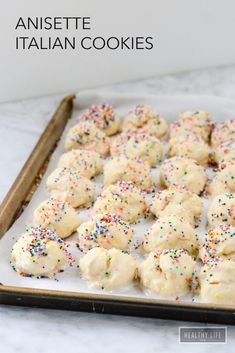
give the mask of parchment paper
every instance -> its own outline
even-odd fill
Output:
[[[235,104],[232,100],[208,96],[160,96],[128,95],[98,95],[93,91],[85,91],[77,95],[73,115],[66,128],[57,148],[53,154],[46,173],[39,187],[33,196],[31,202],[20,217],[0,241],[0,282],[6,285],[54,290],[75,291],[87,293],[100,293],[109,295],[111,293],[128,296],[160,298],[157,295],[142,291],[136,283],[127,288],[110,292],[105,292],[93,288],[85,281],[81,279],[78,266],[78,261],[81,254],[75,244],[77,235],[75,234],[66,240],[71,244],[70,250],[75,259],[74,266],[66,268],[64,272],[58,274],[55,279],[46,279],[26,278],[19,275],[12,269],[9,262],[9,258],[12,247],[15,242],[25,230],[25,226],[30,226],[32,221],[32,215],[35,209],[41,202],[49,197],[45,184],[48,175],[56,168],[59,157],[64,151],[64,138],[69,128],[75,124],[80,114],[92,104],[108,102],[124,117],[127,112],[137,104],[145,104],[149,105],[170,122],[176,120],[180,111],[191,110],[205,110],[210,112],[216,123],[228,119],[233,119],[235,116]],[[135,243],[141,241],[146,230],[154,221],[153,216],[146,220],[141,220],[138,224],[134,226],[135,232]],[[92,215],[92,209],[81,210],[81,217],[84,221],[90,219]],[[131,252],[138,262],[142,261],[144,258],[140,250],[136,250],[132,247]],[[206,229],[206,218],[203,216],[198,235],[203,236]],[[97,196],[101,189],[103,176],[99,176],[95,180]],[[152,173],[157,184],[158,191],[158,167]],[[206,213],[210,200],[204,199],[204,215]],[[190,295],[179,299],[190,300],[196,300]],[[209,178],[213,174],[209,171]],[[149,200],[152,195],[148,195]]]

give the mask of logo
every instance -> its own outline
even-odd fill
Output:
[[[227,340],[227,328],[225,327],[179,327],[179,343],[210,343],[208,344],[215,343],[226,344]]]

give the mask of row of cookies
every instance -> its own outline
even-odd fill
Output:
[[[171,135],[173,135],[169,143],[174,143],[172,148],[175,152],[180,145],[180,150],[194,151],[193,154],[199,163],[204,164],[208,161],[209,149],[208,142],[213,149],[213,155],[214,160],[220,167],[212,181],[207,188],[207,192],[214,197],[210,206],[208,213],[208,224],[211,228],[200,242],[199,249],[199,257],[202,261],[203,265],[199,275],[200,291],[201,301],[206,302],[228,304],[235,304],[235,299],[233,294],[235,285],[235,277],[233,273],[235,266],[234,260],[235,240],[235,202],[234,194],[235,186],[235,170],[233,161],[234,155],[235,120],[230,120],[218,125],[213,129],[209,117],[205,115],[200,119],[186,116],[183,114],[178,122],[171,125]],[[172,161],[168,159],[167,163],[170,169],[172,168]],[[200,116],[199,112],[194,116]],[[198,125],[194,123],[198,119]]]

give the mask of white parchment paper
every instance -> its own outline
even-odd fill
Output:
[[[40,202],[50,197],[45,186],[47,177],[56,167],[60,156],[64,151],[64,137],[70,127],[75,124],[80,114],[92,104],[108,102],[124,117],[127,112],[137,104],[145,104],[149,105],[170,122],[176,120],[180,111],[191,110],[205,110],[210,112],[213,117],[215,122],[220,122],[227,119],[233,119],[235,116],[235,104],[232,100],[208,96],[160,96],[128,95],[98,95],[93,91],[86,91],[77,95],[75,102],[73,115],[66,128],[57,148],[53,154],[46,173],[39,187],[33,196],[31,202],[20,217],[0,241],[0,282],[5,285],[55,290],[74,291],[89,293],[105,293],[100,290],[94,289],[85,281],[81,279],[78,265],[78,261],[81,255],[75,244],[76,242],[76,234],[66,240],[70,243],[70,250],[75,259],[74,266],[66,268],[64,272],[58,274],[55,279],[46,279],[26,278],[19,275],[12,269],[9,262],[9,258],[12,247],[15,242],[25,230],[25,227],[31,225],[33,212]],[[120,295],[139,297],[148,296],[154,298],[159,296],[142,291],[136,283],[130,287],[112,292],[104,292],[108,295],[112,293]],[[147,228],[149,228],[154,221],[153,216],[146,220],[142,219],[138,224],[134,226],[135,232],[135,242],[140,242]],[[92,209],[85,209],[80,212],[82,220],[86,221],[92,217]],[[131,252],[138,262],[142,261],[144,257],[140,250],[135,250],[133,246]],[[103,175],[95,179],[97,195],[101,192]],[[204,216],[199,229],[200,236],[204,235],[206,228],[206,217]],[[152,170],[152,172],[158,188],[158,168]],[[210,201],[205,199],[204,202],[204,214],[205,216]],[[188,300],[192,300],[192,296],[188,296],[181,299]],[[209,178],[212,178],[212,172],[208,171]],[[151,195],[146,197],[150,199]]]

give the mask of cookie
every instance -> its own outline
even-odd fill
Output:
[[[82,149],[94,151],[105,157],[109,152],[110,144],[109,139],[104,132],[99,129],[92,123],[84,121],[86,122],[79,122],[69,130],[65,138],[65,149],[68,151],[74,149]]]
[[[224,259],[235,260],[235,227],[227,225],[221,225],[212,229],[206,234],[200,246],[200,250],[199,255],[202,261],[205,263],[210,259],[219,257]]]
[[[67,244],[53,232],[45,228],[36,227],[32,227],[17,240],[13,247],[11,254],[11,264],[16,272],[25,277],[37,276],[40,277],[52,277],[59,272],[64,265],[68,262]]]
[[[89,179],[90,179],[98,175],[102,172],[103,167],[103,163],[101,158],[99,154],[95,151],[81,150],[77,149],[79,150],[72,150],[66,153],[62,154],[59,160],[58,167],[61,168],[74,168],[78,170],[80,174]]]
[[[170,249],[160,252],[151,252],[147,258],[139,267],[138,273],[142,287],[154,293],[169,296],[178,296],[190,292],[192,279],[195,269],[195,262],[185,249]]]
[[[171,248],[174,249],[183,248],[187,249],[190,254],[196,254],[198,250],[198,239],[197,234],[194,228],[190,224],[179,218],[174,216],[166,216],[158,219],[148,231],[145,235],[143,243],[143,248],[145,252],[160,251]]]
[[[108,186],[101,194],[97,199],[94,205],[94,211],[99,214],[105,213],[109,213],[114,214],[122,218],[124,221],[132,223],[136,222],[139,217],[143,216],[147,206],[145,199],[140,189],[136,187],[133,183],[126,181],[122,181],[118,183]]]
[[[154,182],[152,177],[150,173],[150,167],[148,163],[140,159],[129,158],[125,155],[121,155],[112,159],[105,165],[104,170],[104,185],[107,186],[115,183],[119,181],[124,180],[130,181],[143,190],[147,191],[151,191],[151,187],[153,186]]]
[[[173,138],[172,137],[169,141],[169,149],[168,153],[169,157],[180,156],[190,158],[196,160],[199,164],[203,165],[207,165],[209,160],[210,150],[209,146],[202,138],[192,135],[186,135],[184,136],[180,136]]]
[[[189,111],[185,111],[187,112],[182,112],[179,116],[179,120],[175,122],[170,125],[170,137],[172,138],[176,138],[182,135],[184,136],[187,135],[194,135],[201,138],[206,142],[208,142],[209,141],[213,125],[212,126],[211,118],[209,113],[204,111],[197,111],[193,112]]]
[[[110,136],[116,134],[120,129],[120,118],[116,111],[114,110],[112,106],[106,103],[103,103],[99,105],[92,105],[85,113],[80,116],[79,120],[82,121],[92,122],[97,128],[101,130],[108,136]]]
[[[228,260],[216,259],[218,260],[212,260],[206,263],[202,268],[200,272],[199,278],[200,288],[200,295],[199,297],[201,302],[215,304],[235,305],[235,298],[234,294],[235,290],[235,262]]]
[[[230,225],[235,226],[235,194],[229,193],[226,193],[218,195],[212,200],[212,202],[208,212],[208,223],[210,227],[215,227],[221,224],[226,224]]]
[[[147,134],[135,133],[127,132],[129,133],[124,133],[120,135],[113,141],[111,145],[110,150],[112,157],[116,157],[121,155],[125,155],[130,158],[134,158],[138,157],[149,163],[152,167],[158,165],[162,159],[163,153],[163,147],[160,141],[155,137]]]
[[[173,157],[165,160],[160,168],[160,181],[163,186],[169,188],[167,187],[177,186],[184,187],[188,190],[199,195],[204,189],[207,181],[207,177],[204,168],[200,165],[194,160],[189,158],[181,157]]]
[[[100,247],[96,247],[88,251],[80,260],[79,265],[83,279],[89,281],[92,286],[106,290],[110,290],[119,288],[124,287],[130,284],[134,278],[136,273],[136,264],[132,256],[117,249],[113,248],[108,250]]]
[[[180,187],[170,187],[169,189],[161,190],[153,197],[150,208],[151,211],[157,218],[167,216],[174,215],[184,219],[193,225],[195,225],[195,221],[200,217],[202,210],[202,201],[200,197],[194,193],[184,188]]]
[[[211,136],[211,142],[213,147],[216,147],[222,143],[229,141],[235,141],[235,121],[234,119],[232,120],[226,120],[225,122],[216,124]]]
[[[123,123],[122,130],[125,131],[130,131],[142,133],[152,135],[160,139],[167,134],[168,128],[167,124],[165,119],[161,117],[153,110],[149,106],[141,105],[137,105],[135,108],[129,111]]]
[[[77,228],[81,223],[80,217],[73,207],[69,203],[52,198],[43,201],[37,208],[34,212],[33,223],[34,227],[40,226],[40,227],[49,229],[53,231],[61,238],[65,238],[71,235]]]
[[[225,193],[235,193],[235,163],[224,163],[223,165],[223,169],[218,171],[215,175],[215,176],[211,182],[208,187],[208,193],[214,196],[219,195]]]
[[[221,167],[221,163],[222,164],[230,162],[235,162],[235,140],[229,140],[222,143],[221,143],[217,146],[216,146],[213,157],[214,157],[215,162]]]
[[[57,168],[50,174],[47,180],[47,187],[48,191],[53,198],[64,201],[69,202],[73,207],[77,207],[84,206],[94,200],[95,195],[95,191],[93,182],[81,175],[77,169]]]
[[[98,246],[102,247],[106,249],[115,248],[122,250],[125,250],[131,243],[133,239],[134,232],[130,225],[119,217],[115,215],[107,214],[102,215],[97,215],[91,220],[82,224],[78,229],[78,246],[82,251],[86,251],[90,249]]]

